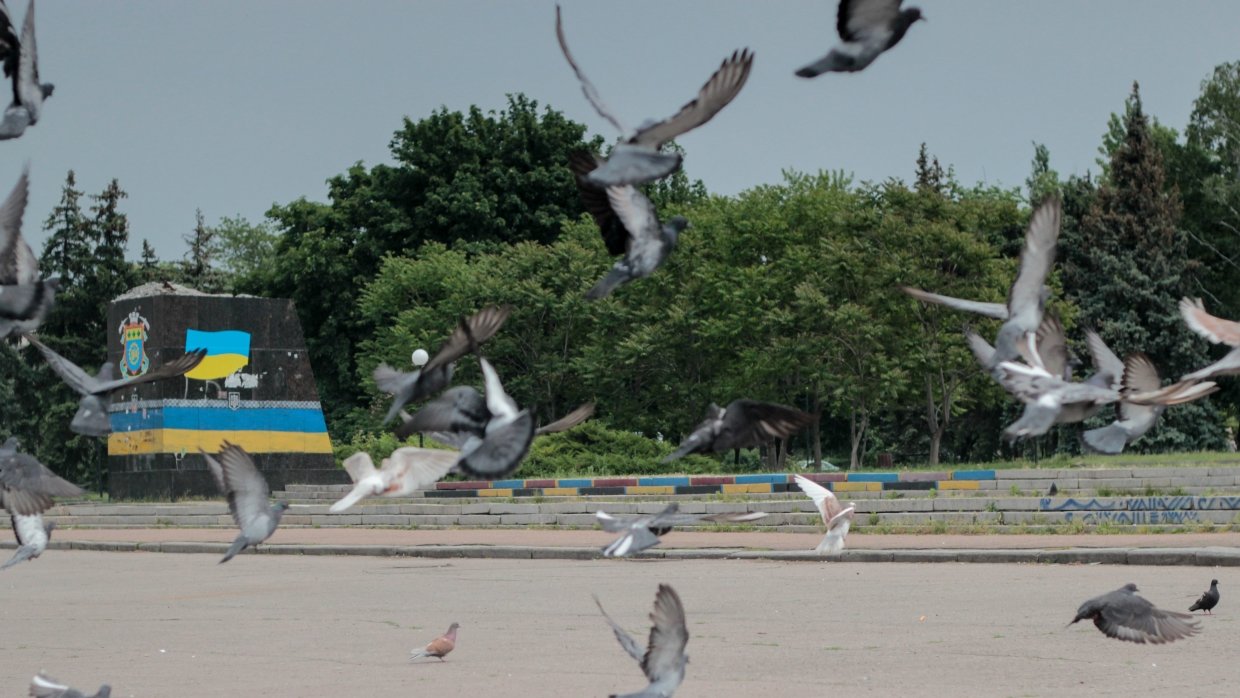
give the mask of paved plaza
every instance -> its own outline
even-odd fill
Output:
[[[600,696],[644,687],[641,671],[620,649],[590,598],[596,593],[616,620],[643,638],[657,583],[670,582],[684,599],[690,634],[688,676],[678,697],[857,695],[878,696],[1029,696],[1158,694],[1232,696],[1238,673],[1229,658],[1240,640],[1227,590],[1240,587],[1224,568],[1097,565],[881,564],[720,560],[503,560],[274,555],[244,555],[222,566],[213,555],[51,550],[38,560],[4,571],[0,583],[7,601],[0,609],[0,695],[21,695],[38,669],[90,692],[106,680],[120,697],[433,695]],[[1140,646],[1106,639],[1089,624],[1063,628],[1083,599],[1133,581],[1159,606],[1185,610],[1213,577],[1219,577],[1223,598],[1215,617],[1203,617],[1201,635],[1168,646]],[[454,621],[461,623],[458,649],[445,661],[407,662],[408,652],[441,633]]]

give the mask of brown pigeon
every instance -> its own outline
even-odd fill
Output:
[[[424,649],[420,650],[411,650],[410,661],[423,657],[432,657],[439,658],[442,662],[444,657],[454,649],[455,645],[457,630],[459,627],[459,623],[453,622],[444,634],[436,638],[426,645]]]

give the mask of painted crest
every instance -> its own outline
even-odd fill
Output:
[[[145,344],[150,328],[149,322],[135,310],[130,312],[127,319],[122,322],[118,329],[123,349],[123,354],[119,365],[121,376],[125,378],[135,377],[143,375],[149,370],[150,361],[145,351]]]
[[[236,410],[240,407],[241,399],[240,393],[236,391],[230,391],[228,394],[228,407],[232,410]]]

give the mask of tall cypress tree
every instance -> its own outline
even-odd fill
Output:
[[[1192,292],[1187,237],[1178,225],[1182,208],[1177,190],[1165,187],[1164,159],[1152,136],[1140,99],[1139,87],[1134,83],[1123,120],[1124,140],[1112,150],[1106,180],[1098,187],[1087,212],[1079,219],[1079,229],[1066,236],[1063,242],[1080,246],[1070,256],[1072,263],[1063,268],[1065,295],[1079,307],[1078,324],[1095,328],[1118,355],[1141,351],[1149,355],[1165,378],[1175,378],[1208,363],[1207,344],[1186,328],[1178,312],[1178,299]],[[1223,427],[1220,415],[1208,402],[1169,409],[1160,427],[1135,445],[1141,450],[1218,448],[1222,445]]]

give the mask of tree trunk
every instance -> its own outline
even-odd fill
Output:
[[[850,438],[851,442],[850,465],[850,470],[859,470],[861,466],[861,460],[864,455],[864,439],[868,423],[868,412],[862,408],[860,418],[858,418],[858,409],[854,407],[850,413]]]
[[[817,472],[822,470],[822,451],[820,421],[821,421],[820,403],[818,391],[815,387],[812,400],[812,411],[817,418],[811,426],[812,455],[814,463],[814,468]]]
[[[940,450],[942,438],[945,430],[943,427],[938,430],[931,432],[929,449],[928,464],[931,467],[938,466],[940,459]]]

